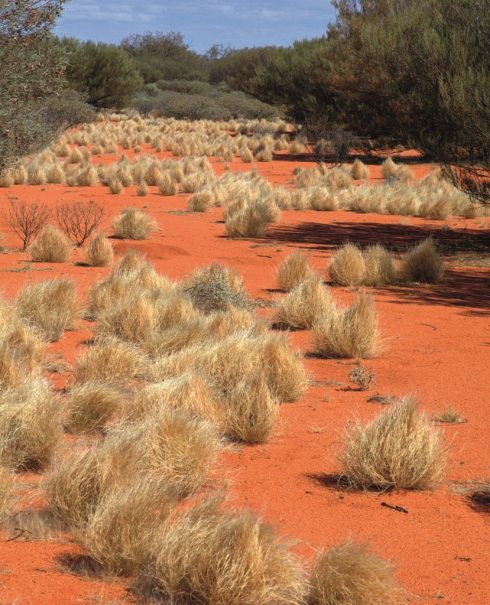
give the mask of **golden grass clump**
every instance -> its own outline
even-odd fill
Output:
[[[232,269],[215,262],[207,266],[201,267],[195,270],[191,275],[187,277],[183,284],[183,289],[190,298],[195,308],[205,313],[209,313],[215,311],[224,311],[231,307],[247,307],[248,301],[242,277]]]
[[[190,198],[188,202],[188,209],[192,212],[205,212],[212,206],[213,202],[213,195],[211,191],[202,191],[193,194]]]
[[[102,566],[105,572],[112,575],[134,575],[147,567],[150,561],[150,547],[156,528],[162,527],[170,514],[175,503],[174,499],[168,494],[166,482],[159,479],[143,476],[134,478],[127,483],[107,489],[94,508],[86,527],[76,533],[92,559]]]
[[[8,188],[14,185],[15,183],[15,176],[14,172],[10,169],[8,169],[0,172],[0,187],[3,188]]]
[[[6,327],[0,334],[0,387],[5,388],[15,388],[21,385],[27,376],[34,376],[40,374],[45,351],[45,345],[40,339],[28,326],[18,323],[14,320],[9,331]]]
[[[147,213],[133,207],[124,210],[114,220],[112,224],[115,236],[122,239],[141,240],[147,239],[152,233],[156,231],[158,227],[156,221]]]
[[[433,240],[429,237],[410,249],[404,256],[402,268],[402,274],[405,279],[409,281],[427,283],[436,283],[441,279],[444,273],[444,264],[442,259],[438,253]]]
[[[16,168],[14,172],[15,180],[15,184],[26,184],[28,179],[28,174],[26,169],[25,166],[21,165]]]
[[[140,181],[137,186],[136,191],[136,195],[142,197],[144,197],[148,195],[149,190],[147,185],[144,181]]]
[[[357,286],[363,283],[366,272],[366,266],[364,257],[361,250],[354,244],[348,243],[337,250],[331,259],[328,268],[331,279],[337,284],[345,286]]]
[[[292,290],[306,280],[314,278],[315,274],[308,261],[308,257],[300,251],[297,251],[287,256],[280,264],[277,271],[277,278],[278,284],[281,290],[288,292]]]
[[[332,309],[333,301],[330,293],[323,284],[321,277],[316,276],[304,281],[290,291],[286,297],[282,299],[278,305],[275,315],[275,321],[280,324],[286,325],[292,328],[303,329],[310,329],[325,315]]]
[[[33,243],[30,248],[30,253],[33,260],[37,262],[66,262],[69,257],[72,250],[72,246],[70,241],[62,230],[47,224]]]
[[[96,382],[114,384],[131,382],[145,372],[147,360],[139,349],[132,345],[114,338],[99,339],[81,355],[77,358],[74,370],[75,385]]]
[[[359,294],[350,307],[342,309],[332,307],[331,311],[314,326],[314,342],[315,350],[321,355],[327,357],[352,358],[357,359],[374,357],[379,349],[379,341],[378,318],[372,298],[365,294]]]
[[[46,281],[26,286],[21,290],[16,299],[16,304],[19,317],[35,328],[47,340],[53,342],[59,340],[65,330],[72,329],[80,313],[78,302],[76,297],[75,284],[71,279],[60,278]]]
[[[65,179],[65,173],[61,164],[55,163],[48,169],[46,174],[47,178],[47,182],[51,184],[60,184],[64,183]]]
[[[418,490],[431,489],[443,478],[446,468],[446,449],[441,431],[434,427],[427,415],[418,411],[417,401],[410,397],[406,397],[364,425],[359,421],[353,423],[346,431],[344,439],[344,448],[340,458],[344,474],[353,487],[360,489],[407,489]]]
[[[114,177],[110,179],[109,184],[109,188],[112,194],[114,195],[118,195],[120,194],[124,191],[123,186],[120,180],[119,179]]]
[[[15,483],[13,474],[11,470],[0,466],[0,524],[4,522],[8,517],[11,511],[13,504]]]
[[[168,196],[175,196],[178,191],[177,179],[173,178],[171,174],[165,172],[158,181],[157,186],[158,184],[158,189],[161,195]]]
[[[307,605],[395,605],[400,603],[401,592],[394,579],[391,565],[371,552],[369,545],[346,542],[318,555],[312,564]]]
[[[87,248],[86,255],[87,264],[94,267],[104,267],[110,265],[113,259],[113,248],[107,236],[103,233],[98,233],[91,239]]]
[[[93,432],[102,430],[115,414],[122,406],[124,397],[121,392],[109,383],[103,382],[85,382],[71,388],[68,393],[66,401],[67,415],[66,426],[71,433]]]
[[[280,406],[277,400],[272,396],[264,374],[259,371],[235,385],[222,403],[224,410],[223,431],[229,438],[251,444],[266,443],[271,434],[277,421]]]
[[[365,180],[369,179],[369,170],[367,166],[360,160],[356,159],[353,164],[351,168],[351,175],[353,179],[358,180]]]
[[[245,163],[252,163],[254,158],[253,154],[248,147],[241,147],[239,153],[241,160]]]
[[[175,605],[185,605],[191,602],[221,605],[297,605],[303,604],[304,587],[303,570],[297,558],[290,553],[285,544],[279,541],[271,527],[262,523],[255,515],[248,511],[232,512],[221,512],[215,500],[207,500],[191,510],[186,511],[156,534],[153,543],[153,562],[150,568],[154,592]]]
[[[377,243],[376,245],[368,247],[364,254],[366,271],[364,279],[364,284],[370,286],[381,286],[393,283],[395,279],[396,273],[392,255],[387,249]]]
[[[382,164],[381,172],[383,179],[387,180],[392,178],[396,178],[396,174],[399,167],[392,159],[390,156]]]
[[[41,186],[46,184],[47,178],[46,180],[46,175],[43,169],[39,167],[34,167],[28,171],[28,179],[27,181],[29,185]]]
[[[3,390],[0,394],[0,460],[2,465],[18,470],[28,470],[39,471],[45,469],[50,463],[56,450],[60,444],[62,433],[59,412],[59,404],[53,396],[46,382],[35,378],[27,378],[19,388]]]
[[[267,222],[262,214],[254,204],[246,204],[244,208],[228,215],[225,220],[225,227],[227,236],[231,238],[261,237],[266,233],[267,227]]]

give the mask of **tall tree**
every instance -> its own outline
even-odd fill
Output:
[[[51,111],[50,106],[61,93],[64,81],[65,58],[51,42],[51,30],[62,9],[65,0],[0,0],[0,64],[2,68],[2,80],[0,88],[0,170],[11,165],[20,157],[45,146],[58,131],[64,118],[58,111]]]

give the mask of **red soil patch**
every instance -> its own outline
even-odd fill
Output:
[[[280,426],[268,445],[240,448],[223,456],[229,474],[231,505],[254,508],[282,534],[298,541],[296,549],[309,561],[316,549],[331,546],[347,538],[370,542],[377,553],[395,562],[398,577],[416,604],[478,605],[490,602],[490,581],[487,573],[490,563],[490,526],[488,517],[471,509],[453,485],[490,475],[488,456],[488,433],[490,410],[486,404],[490,385],[488,366],[490,341],[488,271],[479,267],[451,268],[443,282],[437,286],[372,289],[380,316],[385,345],[382,355],[364,364],[376,373],[376,388],[368,393],[352,390],[348,384],[349,361],[306,359],[313,383],[300,403],[282,405]],[[477,243],[486,233],[471,220],[449,219],[445,229],[441,221],[347,212],[283,212],[281,222],[273,226],[265,239],[254,241],[225,239],[220,208],[202,215],[171,212],[185,210],[189,194],[163,198],[152,189],[147,198],[136,197],[134,186],[115,197],[102,186],[87,189],[50,185],[41,188],[28,186],[0,190],[0,208],[5,207],[9,196],[55,204],[92,198],[108,210],[104,227],[110,234],[110,220],[125,206],[147,207],[161,228],[148,242],[113,241],[118,256],[133,247],[147,254],[158,271],[179,279],[199,265],[217,261],[231,266],[243,275],[249,293],[258,298],[276,297],[275,269],[283,257],[299,247],[310,251],[312,265],[323,272],[333,248],[347,240],[395,244],[402,249],[430,234],[449,243],[466,237]],[[400,492],[384,494],[343,492],[325,483],[325,476],[339,470],[337,459],[343,427],[356,414],[367,420],[383,408],[366,400],[375,392],[399,395],[416,393],[423,409],[433,414],[449,404],[469,420],[464,424],[442,427],[452,451],[447,480],[437,491],[420,493]],[[79,552],[74,544],[10,541],[2,534],[0,593],[3,603],[16,602],[23,605],[130,602],[125,581],[80,578],[61,568],[57,558],[62,554]],[[10,250],[19,242],[0,218],[6,253],[0,255],[1,288],[10,297],[27,283],[59,276],[73,277],[84,300],[88,286],[110,270],[75,265],[83,259],[83,250],[75,250],[68,264],[29,264],[28,254]],[[80,322],[80,329],[66,333],[60,342],[51,346],[50,350],[72,364],[90,334],[90,323]],[[274,183],[288,183],[294,167],[305,162],[276,161],[256,167]],[[294,332],[290,339],[305,352],[311,350],[310,332]],[[347,301],[354,295],[346,289],[335,288],[335,296]],[[399,505],[409,511],[406,515],[381,506],[381,502]],[[61,386],[69,377],[64,373],[51,375],[56,386]],[[249,166],[234,161],[231,170],[250,170]],[[379,167],[370,167],[373,179],[379,178]],[[422,165],[416,170],[419,177],[431,167]],[[19,483],[33,479],[20,475]]]

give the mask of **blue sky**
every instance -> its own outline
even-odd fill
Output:
[[[288,45],[295,40],[320,36],[325,32],[327,25],[334,17],[334,11],[329,0],[169,0],[69,0],[55,30],[58,35],[108,42],[117,42],[132,33],[143,33],[148,31],[181,32],[190,47],[200,52],[205,51],[216,43],[237,48],[248,46],[273,45]]]

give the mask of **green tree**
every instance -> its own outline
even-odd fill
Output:
[[[68,50],[69,62],[66,73],[69,85],[74,89],[85,95],[89,103],[97,108],[111,108],[120,109],[128,105],[137,91],[142,88],[143,82],[131,57],[122,49],[114,45],[90,42],[79,43],[71,39],[61,40],[61,46]]]
[[[52,42],[50,32],[63,7],[64,0],[0,0],[0,63],[2,67],[2,82],[0,88],[0,170],[13,164],[20,157],[44,147],[58,133],[60,128],[66,127],[67,121],[63,111],[49,111],[62,94],[64,80],[65,58]]]

